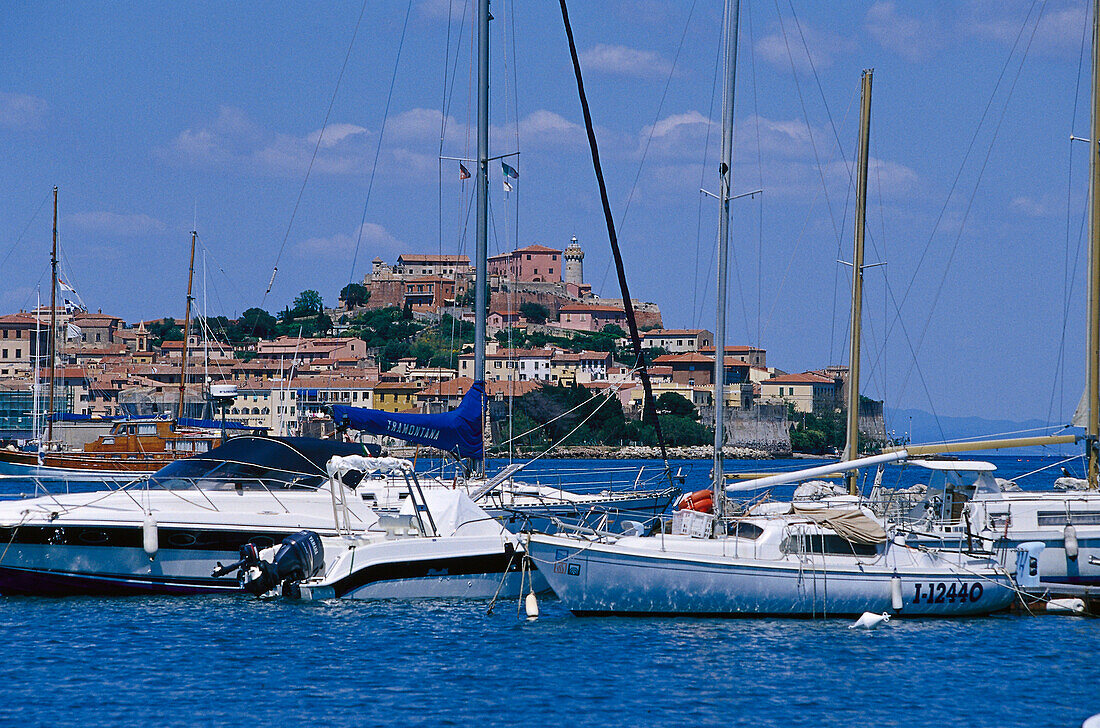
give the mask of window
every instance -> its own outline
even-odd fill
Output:
[[[20,359],[22,358],[22,350],[18,348],[16,349],[15,350],[15,358]]]
[[[536,267],[533,272],[537,275],[539,271],[538,270]]]
[[[556,261],[557,257],[556,254],[552,254],[551,256],[551,260]]]
[[[527,254],[526,257],[527,260],[531,260],[531,255],[529,254]]]
[[[840,555],[857,556],[873,556],[877,554],[877,544],[861,544],[853,543],[838,535],[828,534],[799,534],[786,537],[783,542],[781,548],[785,553],[807,553],[820,554],[824,553]]]
[[[9,330],[7,329],[3,329],[2,338],[6,339],[9,338]]]
[[[2,357],[6,359],[7,359],[9,354],[9,350],[5,348],[6,349],[2,349]]]
[[[95,341],[98,342],[102,341],[101,340],[101,334],[97,333],[96,333],[95,337]]]

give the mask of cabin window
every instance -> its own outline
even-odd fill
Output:
[[[760,537],[763,533],[764,529],[753,523],[738,521],[727,522],[727,534],[740,538],[744,538],[754,540]]]
[[[785,553],[792,554],[804,553],[855,556],[875,556],[878,550],[876,544],[861,544],[853,543],[838,535],[832,534],[799,534],[786,537],[783,542],[782,549]]]
[[[1039,512],[1037,516],[1037,522],[1039,527],[1050,526],[1062,526],[1070,524],[1077,525],[1100,525],[1100,511],[1069,512],[1069,515],[1064,511],[1054,511],[1050,512]]]
[[[142,424],[137,426],[137,435],[156,435],[156,424]]]
[[[115,445],[115,437],[104,437],[101,442],[101,444],[106,445]]]

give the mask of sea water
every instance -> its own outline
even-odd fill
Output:
[[[980,619],[894,620],[873,631],[849,630],[850,619],[808,620],[572,617],[553,597],[540,599],[541,617],[529,622],[516,602],[499,603],[490,615],[487,602],[454,600],[293,602],[256,600],[245,596],[121,598],[0,598],[0,632],[5,638],[0,670],[0,725],[316,725],[455,726],[507,725],[866,726],[1075,726],[1100,709],[1100,663],[1095,654],[1100,621],[1078,617],[1002,615]],[[566,471],[590,473],[624,463],[540,462],[532,474],[547,479]],[[995,457],[1001,477],[1014,477],[1055,460]],[[704,486],[710,463],[684,463],[687,489]],[[633,486],[635,472],[612,470],[611,485]],[[909,467],[888,472],[905,482],[927,481]],[[771,462],[729,464],[729,470],[775,467]],[[1061,471],[1036,475],[1034,485],[1050,481]]]

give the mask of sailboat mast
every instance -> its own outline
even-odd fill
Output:
[[[725,398],[725,369],[726,297],[730,224],[730,203],[732,195],[732,161],[734,122],[734,107],[739,9],[739,0],[726,0],[724,17],[725,39],[725,62],[722,115],[721,161],[719,167],[721,212],[720,217],[716,296],[716,311],[714,381],[715,427],[713,470],[713,498],[715,515],[721,519],[724,509],[723,447],[725,443],[724,422]]]
[[[489,0],[478,0],[478,51],[477,176],[476,185],[477,205],[475,267],[475,297],[474,382],[485,382],[485,360],[488,295],[487,284],[488,174],[489,138]],[[484,457],[478,465],[479,474],[484,472]]]
[[[1100,0],[1095,0],[1093,10],[1092,50],[1091,134],[1089,144],[1090,151],[1088,280],[1087,285],[1088,315],[1086,343],[1087,363],[1087,413],[1086,432],[1087,480],[1089,489],[1095,490],[1098,486],[1098,458],[1097,447],[1100,434]]]
[[[862,74],[861,91],[860,128],[857,166],[853,264],[852,273],[852,291],[848,385],[846,443],[842,460],[853,460],[858,457],[859,428],[861,329],[864,245],[866,206],[872,82],[873,69],[865,69]],[[858,495],[858,471],[847,471],[845,478],[849,495]]]
[[[185,323],[179,392],[179,403],[177,411],[177,420],[183,418],[185,407],[185,397],[189,350],[190,314],[192,299],[192,287],[194,268],[194,260],[197,232],[193,230],[191,234],[190,259],[185,314]]]
[[[37,446],[41,447],[40,412],[40,379],[41,311],[41,297],[39,288],[36,292],[35,333],[33,350],[34,366],[34,385],[32,401],[32,427],[33,439]]]
[[[54,185],[53,192],[53,225],[51,259],[51,294],[49,340],[49,351],[50,361],[47,421],[47,443],[53,443],[53,424],[56,366],[56,295],[58,272],[57,244],[58,232],[57,224],[58,210],[58,188]]]

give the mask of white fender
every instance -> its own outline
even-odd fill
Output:
[[[1064,531],[1064,547],[1067,558],[1074,561],[1078,558],[1079,552],[1079,547],[1076,530],[1074,526],[1070,524],[1065,526]]]
[[[159,538],[157,522],[151,512],[146,514],[145,518],[142,525],[143,541],[143,549],[148,556],[153,559],[157,553],[159,548]]]

